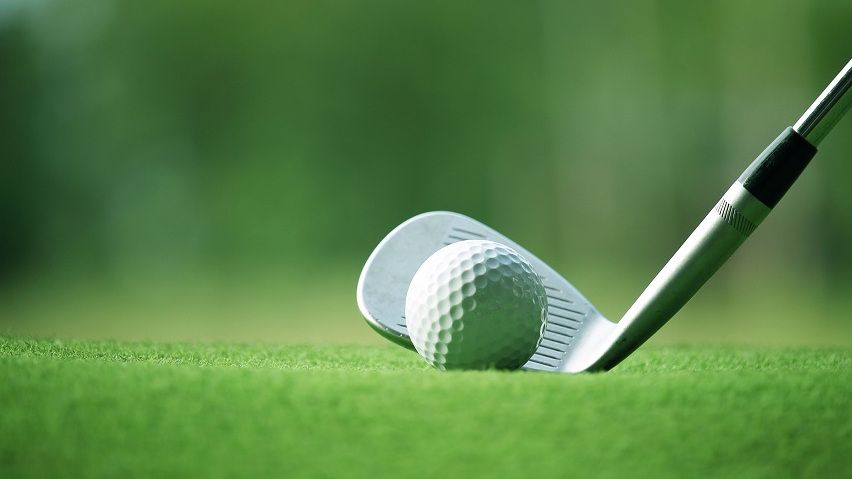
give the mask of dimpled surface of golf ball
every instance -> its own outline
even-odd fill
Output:
[[[417,271],[410,285],[406,299],[406,326],[416,350],[431,364],[439,369],[518,369],[533,355],[541,340],[547,313],[547,300],[545,290],[540,278],[529,263],[515,250],[496,242],[481,240],[467,240],[451,244],[441,249],[428,258]]]

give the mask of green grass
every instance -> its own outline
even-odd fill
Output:
[[[428,368],[415,354],[390,346],[294,346],[163,343],[82,342],[1,337],[0,354],[0,477],[129,476],[213,477],[263,475],[282,477],[707,477],[834,477],[852,469],[852,363],[849,349],[799,349],[728,347],[645,347],[611,373],[571,376],[538,373],[472,372],[441,373]]]

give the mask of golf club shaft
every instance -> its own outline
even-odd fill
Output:
[[[817,151],[816,146],[828,133],[852,102],[852,94],[847,94],[852,83],[852,59],[841,71],[793,127],[788,127],[762,152],[729,189],[639,297],[618,324],[617,335],[610,347],[588,370],[606,370],[612,368],[643,343],[675,314],[720,267],[758,226],[795,181]]]
[[[852,94],[846,94],[852,85],[852,60],[850,60],[841,71],[806,111],[794,125],[793,129],[816,147],[845,113],[852,103]]]

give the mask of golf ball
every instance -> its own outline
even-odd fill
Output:
[[[499,243],[482,240],[468,240],[451,244],[437,251],[424,262],[415,274],[406,297],[405,318],[408,331],[416,350],[431,364],[439,369],[518,369],[533,355],[541,340],[547,313],[547,299],[542,281],[533,268],[517,251]]]

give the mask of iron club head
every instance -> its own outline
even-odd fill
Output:
[[[368,324],[381,335],[398,344],[413,349],[406,328],[404,315],[406,294],[411,280],[419,267],[426,259],[441,248],[454,242],[472,239],[485,239],[504,244],[516,250],[531,263],[541,278],[547,292],[548,310],[545,332],[539,348],[523,367],[527,369],[550,371],[567,371],[571,364],[585,363],[589,360],[569,360],[580,351],[577,344],[599,341],[614,330],[615,324],[603,317],[582,294],[554,270],[523,247],[491,228],[467,216],[449,212],[429,212],[411,218],[390,232],[373,251],[363,268],[357,287],[357,303]]]

